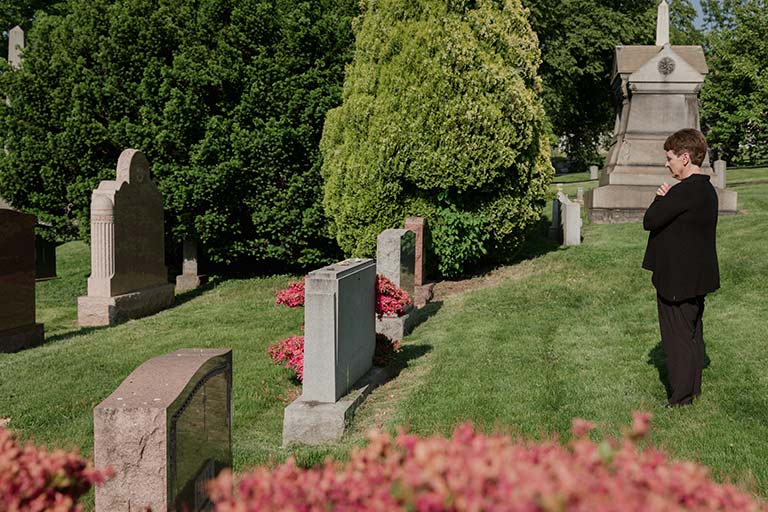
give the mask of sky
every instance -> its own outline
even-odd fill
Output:
[[[694,24],[697,28],[701,28],[703,23],[702,12],[700,1],[701,0],[691,0],[692,4],[696,8],[698,15],[694,23]]]

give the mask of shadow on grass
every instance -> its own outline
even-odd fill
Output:
[[[666,356],[661,341],[660,341],[648,352],[648,357],[647,364],[654,366],[657,370],[660,381],[664,387],[668,398],[671,394],[670,384],[669,383]],[[705,345],[704,368],[708,368],[710,364],[710,359],[706,353],[706,345]]]
[[[443,304],[442,300],[437,301],[428,303],[415,311],[415,320],[413,325],[413,329],[414,328],[422,324],[437,313],[441,308]]]
[[[81,336],[87,335],[94,332],[106,329],[113,326],[99,326],[97,327],[81,327],[77,329],[68,331],[61,333],[48,337],[46,337],[44,345],[51,343],[65,341]]]

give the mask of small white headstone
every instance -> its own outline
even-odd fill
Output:
[[[24,31],[18,26],[16,26],[8,32],[9,37],[8,60],[9,64],[15,69],[19,68],[21,64],[21,54],[25,46]]]

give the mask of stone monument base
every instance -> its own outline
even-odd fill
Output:
[[[325,403],[313,401],[305,401],[300,397],[287,406],[284,411],[284,417],[282,443],[283,447],[295,444],[318,445],[338,442],[342,437],[346,428],[350,423],[357,408],[374,389],[396,375],[399,369],[391,365],[385,368],[373,367],[352,387],[349,393],[334,403]]]
[[[16,328],[0,331],[0,353],[5,353],[16,352],[28,348],[38,346],[44,343],[44,328],[43,324],[37,323]]]
[[[642,221],[645,211],[654,199],[658,185],[605,185],[585,192],[585,203],[590,221],[597,224],[610,224]],[[719,210],[720,215],[735,214],[737,205],[737,192],[730,190],[715,188],[718,194]]]
[[[176,282],[175,289],[176,293],[182,293],[196,289],[208,282],[208,275],[184,274],[176,276]]]
[[[376,318],[376,332],[385,335],[393,340],[398,340],[402,341],[404,337],[410,334],[416,324],[417,316],[417,310],[414,307],[401,317],[388,317]]]
[[[78,298],[78,323],[81,327],[92,326],[102,326],[113,325],[120,322],[150,315],[158,312],[171,306],[174,301],[174,284],[165,284],[158,286],[112,297],[98,297],[84,296]]]

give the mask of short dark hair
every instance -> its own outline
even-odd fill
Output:
[[[674,133],[667,138],[664,144],[664,151],[671,151],[678,156],[687,151],[692,163],[697,166],[701,166],[705,158],[708,147],[706,140],[702,132],[696,129],[689,128],[680,130]]]

